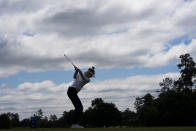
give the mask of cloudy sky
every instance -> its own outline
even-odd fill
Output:
[[[28,117],[41,108],[45,115],[55,114],[60,116],[63,111],[73,109],[72,105],[66,94],[67,89],[73,79],[74,70],[70,63],[64,58],[63,53],[67,54],[80,69],[84,71],[91,66],[96,66],[96,78],[91,80],[91,83],[85,86],[79,94],[85,110],[90,106],[93,99],[99,97],[103,98],[105,101],[115,103],[120,110],[125,110],[127,107],[134,111],[134,103],[136,97],[140,97],[147,93],[151,93],[156,95],[156,90],[160,89],[159,84],[163,78],[168,77],[175,79],[179,76],[179,71],[176,65],[180,62],[179,57],[181,54],[188,53],[196,60],[196,0],[102,0],[63,0],[59,1],[49,0],[0,0],[0,113],[8,112],[19,113],[22,118]]]

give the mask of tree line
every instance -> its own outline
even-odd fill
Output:
[[[161,88],[162,89],[157,91],[158,95],[156,98],[149,93],[148,93],[142,97],[137,97],[134,104],[136,111],[132,111],[127,108],[125,111],[120,111],[114,103],[109,103],[105,102],[102,98],[97,98],[91,101],[91,105],[87,110],[83,112],[82,118],[80,124],[85,127],[96,127],[125,126],[191,126],[196,125],[196,68],[196,64],[190,54],[184,54],[179,57],[181,61],[180,64],[177,65],[180,71],[180,77],[176,80],[168,77],[163,79],[163,81],[159,83]],[[48,118],[43,116],[43,112],[41,109],[36,112],[37,126],[41,128],[52,128],[69,127],[71,124],[73,114],[73,110],[68,111],[64,111],[63,115],[58,119],[56,115],[52,115]],[[16,113],[6,113],[0,115],[0,128],[23,127],[30,127],[31,118],[19,120],[19,115]]]

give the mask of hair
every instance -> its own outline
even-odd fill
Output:
[[[95,72],[95,67],[93,65],[92,67],[88,69],[88,72],[92,73],[94,76]]]

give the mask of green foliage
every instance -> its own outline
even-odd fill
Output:
[[[7,112],[9,113],[1,114],[0,117],[0,121],[1,125],[0,123],[0,128],[5,128],[18,127],[19,125],[19,116],[16,112],[15,114],[13,113]]]
[[[155,101],[154,97],[150,94],[149,93],[144,96],[145,97],[140,98],[136,98],[135,104],[136,110],[137,108],[137,113],[140,121],[140,125],[149,126],[153,126],[157,125],[157,121],[159,113],[159,112],[156,106],[155,105]]]
[[[152,106],[153,104],[154,97],[150,94],[149,93],[147,94],[143,97],[139,98],[140,97],[137,97],[135,103],[134,102],[136,110],[137,110],[139,113],[141,109],[142,110],[145,106]]]
[[[11,128],[11,122],[9,118],[8,114],[1,114],[0,117],[0,129],[7,129]]]
[[[36,116],[38,119],[42,119],[43,117],[43,113],[42,109],[40,109],[36,112]]]
[[[105,127],[112,126],[116,126],[121,125],[118,123],[121,123],[121,114],[120,112],[113,103],[106,103],[100,98],[96,98],[96,99],[92,101],[92,107],[89,108],[84,114],[84,118],[86,121],[87,126],[94,127],[102,127],[107,126]]]
[[[57,121],[57,119],[58,119],[56,115],[54,114],[55,115],[50,115],[50,120],[53,121]]]
[[[20,127],[30,127],[30,119],[23,119],[20,123]]]
[[[195,78],[196,76],[196,66],[195,68],[196,63],[194,62],[192,56],[191,58],[190,54],[185,54],[180,56],[181,62],[182,63],[178,64],[178,68],[182,70],[180,71],[181,77],[176,81],[175,82],[176,89],[179,91],[184,90],[188,90],[186,89],[192,90],[193,82],[193,78]]]
[[[68,112],[65,111],[63,115],[63,121],[66,126],[71,126],[73,119],[74,110],[71,110]]]
[[[173,82],[172,78],[166,77],[167,78],[163,79],[163,81],[159,83],[160,87],[162,88],[160,92],[163,92],[161,93],[166,92],[167,92],[172,89],[175,88],[174,85],[174,80]]]
[[[128,109],[127,109],[123,112],[121,112],[121,125],[126,126],[139,126],[139,120],[138,116],[135,112],[131,111]]]
[[[12,113],[8,112],[7,114],[10,120],[11,124],[12,127],[16,127],[19,126],[19,114],[17,113]]]
[[[194,125],[194,121],[196,120],[196,96],[195,98],[196,93],[192,90],[194,87],[193,82],[193,78],[195,78],[196,74],[196,70],[195,63],[188,53],[180,56],[181,62],[182,63],[178,64],[179,69],[181,69],[180,74],[181,74],[180,78],[176,81],[175,81],[168,77],[164,79],[163,80],[163,81],[159,83],[162,88],[159,92],[158,98],[154,99],[150,94],[146,94],[144,97],[138,98],[136,98],[135,105],[140,122],[141,125],[146,126],[180,126],[184,125],[188,126],[190,125]]]

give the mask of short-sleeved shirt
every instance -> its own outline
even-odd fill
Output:
[[[90,82],[90,79],[87,77],[86,76],[83,72],[83,75],[86,80],[86,81],[83,80],[79,72],[78,71],[76,78],[73,82],[71,86],[72,87],[76,89],[78,93],[82,88],[83,86],[89,82]]]

